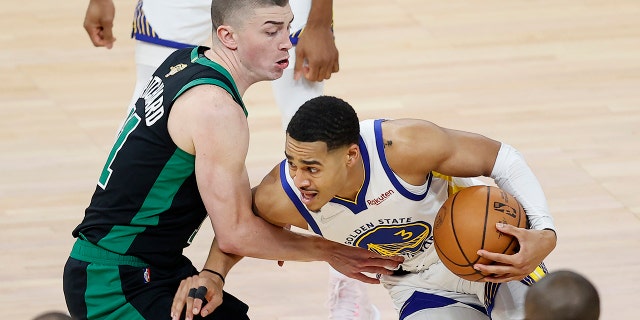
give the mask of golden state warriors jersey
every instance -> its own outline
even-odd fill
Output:
[[[401,269],[406,271],[415,272],[427,267],[438,258],[431,245],[433,241],[433,223],[438,210],[449,195],[449,177],[444,177],[436,173],[429,174],[424,185],[412,185],[404,181],[392,171],[386,160],[381,127],[382,120],[365,120],[360,123],[360,146],[365,172],[364,182],[355,202],[335,197],[318,212],[309,211],[300,200],[300,192],[295,186],[288,172],[288,165],[286,161],[281,162],[280,178],[283,188],[314,232],[330,240],[367,249],[385,256],[400,255],[406,257]]]
[[[167,0],[139,0],[135,10],[131,36],[137,40],[177,49],[206,44],[210,38],[212,33],[211,10],[211,0],[183,0],[179,1]]]

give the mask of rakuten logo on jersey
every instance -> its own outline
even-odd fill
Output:
[[[379,196],[373,199],[367,199],[366,201],[369,206],[374,206],[379,205],[388,198],[395,193],[395,191],[390,189],[384,193],[383,193]]]

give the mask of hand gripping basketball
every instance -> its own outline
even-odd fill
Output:
[[[472,268],[476,264],[492,264],[492,261],[477,255],[478,250],[483,249],[487,251],[511,255],[517,252],[518,241],[515,237],[498,231],[496,227],[497,223],[509,224],[520,228],[525,228],[527,224],[527,219],[523,208],[512,195],[497,187],[491,186],[474,186],[466,188],[451,196],[444,202],[435,219],[434,226],[434,245],[439,258],[448,269],[461,278],[472,281],[479,281],[491,275],[482,273]]]

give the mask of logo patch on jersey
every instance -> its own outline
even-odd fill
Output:
[[[373,199],[367,199],[366,201],[369,206],[372,206],[379,205],[388,198],[395,193],[394,190],[391,189],[381,194],[377,197]]]
[[[432,228],[427,222],[420,221],[406,224],[386,225],[379,225],[365,233],[355,240],[354,245],[361,247],[385,256],[402,255],[406,257],[411,257],[419,253],[430,245],[432,241],[429,241]]]
[[[327,224],[328,223],[332,220],[340,215],[340,212],[336,212],[331,215],[321,215],[321,219],[320,219],[323,224]]]
[[[144,283],[149,283],[151,281],[150,272],[150,268],[144,268],[143,271],[143,275]]]
[[[170,72],[165,75],[165,78],[167,78],[174,75],[183,70],[187,67],[187,64],[177,64],[179,65],[171,66],[170,68]]]

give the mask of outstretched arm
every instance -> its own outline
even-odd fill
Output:
[[[90,0],[85,16],[84,23],[84,27],[94,46],[99,47],[106,47],[107,49],[111,49],[116,39],[113,36],[112,32],[114,16],[115,16],[115,7],[112,0]]]
[[[296,233],[271,224],[256,216],[252,210],[252,195],[245,163],[249,142],[249,132],[246,119],[241,109],[230,98],[227,94],[201,94],[197,99],[187,100],[202,91],[210,90],[221,91],[222,89],[210,86],[198,86],[187,91],[173,107],[172,114],[189,109],[198,110],[184,124],[182,128],[192,139],[196,158],[195,163],[196,177],[201,195],[213,226],[220,249],[224,252],[244,256],[273,260],[314,261],[326,261],[332,263],[340,259],[346,266],[342,268],[354,277],[363,269],[371,272],[370,267],[384,273],[384,268],[395,264],[393,260],[381,259],[376,263],[376,255],[364,250],[358,250],[332,242],[317,236]]]

